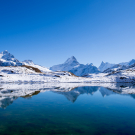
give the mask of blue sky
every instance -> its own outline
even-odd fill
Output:
[[[56,0],[5,0],[0,0],[0,52],[7,50],[11,53],[18,59],[21,61],[26,59],[30,59],[34,61],[34,63],[48,67],[58,64],[63,63],[68,57],[75,56],[80,63],[84,64],[88,63],[92,63],[98,67],[102,61],[113,63],[125,62],[135,58],[135,0]]]

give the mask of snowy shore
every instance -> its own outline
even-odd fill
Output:
[[[0,83],[135,83],[135,71],[132,69],[124,70],[118,71],[120,72],[106,73],[90,74],[86,77],[78,77],[73,75],[72,73],[64,71],[56,72],[42,72],[40,73],[35,71],[31,68],[22,67],[18,66],[19,67],[14,67],[10,66],[12,67],[0,67]]]

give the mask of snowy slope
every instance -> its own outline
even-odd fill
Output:
[[[108,73],[119,70],[123,70],[127,68],[127,67],[128,66],[124,65],[117,64],[103,71],[103,73]]]
[[[20,67],[21,66],[17,67],[0,67],[0,83],[6,83],[10,82],[21,83],[44,83],[48,82],[55,83],[63,82],[67,83],[71,82],[88,83],[102,83],[111,82],[115,83],[130,82],[135,83],[135,66],[124,70],[117,70],[114,72],[106,73],[90,74],[86,76],[88,77],[77,77],[72,74],[69,72],[63,71],[53,72],[49,72],[43,73],[37,72],[31,68],[29,69],[25,67]]]
[[[25,67],[17,66],[19,67],[0,67],[0,83],[9,82],[22,83],[20,82],[25,83],[41,83],[52,82],[50,83],[57,82],[78,82],[83,81],[82,78],[76,77],[69,72],[64,71],[62,72],[63,71],[55,72],[49,72],[43,73],[37,72],[31,68],[30,69]]]
[[[21,63],[23,63],[23,65],[28,65],[39,69],[40,71],[45,73],[46,72],[52,72],[52,71],[45,67],[35,64],[34,63],[32,60],[25,60]]]
[[[6,50],[0,53],[0,66],[18,66],[23,65],[21,64],[23,63],[18,60],[11,54]]]

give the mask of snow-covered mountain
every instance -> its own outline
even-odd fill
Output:
[[[134,64],[135,63],[135,59],[133,59],[128,62],[124,62],[118,64],[123,65],[129,66]]]
[[[130,60],[132,61],[127,62],[127,64],[123,65],[117,64],[103,71],[103,73],[109,73],[122,70],[131,69],[131,68],[134,69],[135,67],[135,65],[134,60]]]
[[[102,72],[107,69],[115,65],[116,64],[107,63],[109,62],[104,62],[102,61],[100,66],[99,67],[100,71]]]
[[[0,53],[0,66],[19,66],[26,65],[34,67],[39,69],[40,70],[42,71],[40,72],[50,72],[52,71],[47,68],[39,65],[34,64],[32,60],[25,60],[22,62],[21,62],[17,59],[14,57],[15,56],[11,54],[6,50]]]
[[[65,63],[57,65],[51,67],[50,70],[55,71],[67,71],[71,72],[76,75],[78,76],[82,76],[90,73],[98,73],[100,72],[98,68],[92,64],[88,64],[84,65],[85,64],[80,64],[74,56],[71,56],[73,57],[67,59]]]
[[[22,64],[23,63],[18,60],[11,54],[6,50],[0,53],[0,66],[21,66]]]
[[[129,66],[134,64],[135,63],[135,59],[131,59],[133,60],[129,61],[127,65]]]
[[[79,66],[80,64],[74,56],[72,56],[72,57],[67,59],[63,64],[55,65],[51,67],[50,66],[50,70],[55,71],[68,71],[75,67],[75,66]]]

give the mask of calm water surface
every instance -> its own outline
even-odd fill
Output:
[[[106,88],[102,87],[94,86],[88,87],[80,87],[76,88],[71,91],[67,92],[57,92],[51,91],[41,92],[37,91],[33,96],[15,97],[10,98],[10,97],[0,101],[0,135],[50,135],[58,134],[73,135],[85,134],[88,135],[92,134],[94,135],[98,135],[102,134],[107,135],[112,135],[116,134],[121,135],[128,135],[135,134],[135,96],[132,94],[118,94]]]

